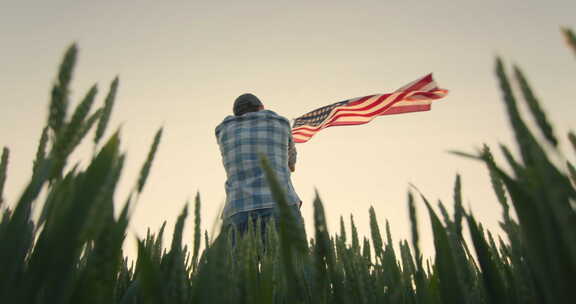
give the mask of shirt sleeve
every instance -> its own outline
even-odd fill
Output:
[[[291,133],[289,137],[288,156],[288,165],[291,172],[294,172],[295,170],[295,166],[297,158],[297,153],[294,141],[292,136]]]

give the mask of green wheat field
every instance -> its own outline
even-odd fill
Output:
[[[340,218],[341,228],[337,233],[327,231],[323,202],[318,198],[314,201],[314,236],[307,237],[291,217],[282,192],[265,159],[261,161],[282,214],[278,230],[269,228],[263,243],[255,227],[232,248],[230,235],[223,234],[211,241],[202,232],[200,214],[201,202],[197,195],[194,206],[194,238],[192,244],[183,244],[182,234],[189,212],[186,207],[177,220],[170,245],[163,244],[164,227],[138,241],[138,258],[133,262],[124,257],[122,250],[133,206],[145,186],[162,134],[162,128],[158,131],[133,189],[126,200],[115,203],[115,193],[125,158],[119,147],[119,134],[105,136],[119,81],[115,78],[101,108],[93,111],[97,90],[92,87],[72,111],[69,100],[70,83],[77,58],[77,48],[75,44],[66,51],[51,93],[48,121],[42,133],[29,182],[16,202],[4,203],[2,193],[8,173],[9,148],[2,149],[0,168],[0,303],[121,303],[125,304],[146,303],[408,303],[576,303],[576,187],[576,168],[567,160],[561,162],[560,141],[522,71],[515,66],[510,73],[501,59],[496,59],[495,70],[519,154],[515,156],[507,146],[497,147],[505,160],[497,161],[488,146],[474,153],[453,152],[484,163],[491,178],[493,189],[503,209],[500,224],[504,233],[499,237],[486,230],[462,205],[460,177],[455,180],[453,214],[449,214],[441,203],[438,207],[439,215],[423,195],[413,192],[406,194],[412,228],[412,240],[393,241],[388,225],[381,230],[373,209],[369,209],[371,236],[360,239],[352,217],[348,228]],[[431,221],[435,250],[434,258],[424,258],[420,250],[416,218],[416,202],[425,207]],[[69,165],[69,157],[88,135],[93,135],[94,155],[84,168]],[[519,111],[518,102],[523,102],[536,123],[529,128]],[[576,54],[576,37],[570,29],[564,29],[563,33],[570,49]],[[576,136],[571,131],[566,138],[576,153]],[[464,239],[463,230],[469,232],[469,243]],[[115,212],[114,205],[124,208]]]

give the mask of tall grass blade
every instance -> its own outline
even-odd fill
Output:
[[[100,118],[102,114],[102,109],[98,109],[83,122],[79,128],[79,130],[71,143],[72,149],[75,149],[86,136],[87,134],[92,128]]]
[[[370,224],[370,229],[372,237],[372,241],[375,254],[375,258],[379,258],[381,262],[383,258],[383,243],[381,235],[373,206],[371,206],[369,210]]]
[[[576,153],[576,136],[571,130],[568,134],[568,138],[575,153]]]
[[[166,303],[166,295],[161,277],[160,266],[152,261],[149,250],[147,250],[142,241],[138,241],[138,259],[136,269],[136,274],[139,290],[142,296],[142,302],[146,304],[162,304]]]
[[[568,28],[563,28],[562,31],[567,44],[572,50],[576,56],[576,36],[572,30]]]
[[[106,229],[115,222],[114,219],[114,197],[116,190],[125,162],[125,155],[119,154],[119,152],[115,151],[116,156],[111,159],[112,165],[109,174],[102,183],[101,189],[95,198],[94,205],[91,209],[86,221],[86,228],[81,236],[82,239],[97,240],[101,231]]]
[[[280,237],[281,255],[289,291],[290,289],[289,297],[292,301],[296,301],[304,295],[304,289],[297,277],[295,266],[295,259],[306,252],[306,240],[303,229],[297,222],[289,208],[284,191],[280,185],[268,161],[265,156],[261,156],[260,161],[273,196],[274,200],[276,201],[280,211]]]
[[[409,191],[408,194],[409,220],[410,218],[411,227],[412,245],[414,249],[418,266],[421,267],[421,252],[419,246],[419,240],[418,225],[416,209],[412,192]]]
[[[188,205],[187,203],[178,218],[175,226],[172,240],[171,251],[181,251],[182,245],[182,236],[186,219],[188,215]]]
[[[68,174],[73,180],[68,186],[72,187],[67,197],[67,202],[59,202],[58,207],[53,209],[56,214],[52,216],[49,215],[30,260],[26,275],[32,279],[28,285],[30,289],[30,295],[37,295],[42,289],[47,300],[56,303],[69,300],[72,295],[70,288],[74,283],[76,262],[81,255],[84,244],[99,235],[106,225],[90,225],[92,217],[101,213],[112,215],[111,207],[110,202],[105,199],[109,197],[111,185],[116,178],[117,172],[116,167],[119,161],[119,136],[113,136],[89,165],[85,172],[81,172],[76,175]]]
[[[535,190],[525,186],[507,176],[500,168],[495,168],[507,187],[515,207],[522,229],[522,238],[527,247],[529,265],[534,271],[539,293],[540,301],[558,301],[569,293],[569,288],[564,281],[569,277],[575,266],[576,260],[574,253],[574,235],[560,227],[576,227],[574,223],[574,210],[565,211],[560,215],[555,211],[567,205],[559,205],[560,201],[549,201],[544,195],[544,201],[538,201],[534,199],[541,199],[546,192],[540,191],[535,198],[531,192]],[[566,188],[566,184],[558,183],[556,187]]]
[[[495,262],[498,257],[493,255],[490,251],[487,243],[472,214],[467,216],[468,225],[477,255],[482,271],[482,277],[490,303],[510,303],[509,297],[505,291],[507,288]]]
[[[522,72],[518,67],[514,67],[514,73],[529,109],[536,122],[547,141],[555,147],[558,145],[558,140],[554,134],[553,129],[540,105],[539,101],[535,96],[526,78]]]
[[[187,273],[185,261],[186,254],[182,247],[182,238],[185,222],[188,215],[188,205],[187,203],[177,220],[174,230],[170,252],[165,257],[162,266],[163,281],[168,283],[164,287],[166,291],[167,299],[169,303],[184,303],[189,301],[189,292],[187,278],[188,274]]]
[[[573,183],[576,184],[576,168],[569,162],[567,162],[567,165],[569,172],[571,178]]]
[[[371,250],[370,246],[370,242],[365,236],[363,239],[362,254],[362,256],[367,264],[372,264]]]
[[[64,126],[67,112],[69,87],[72,77],[73,70],[76,63],[77,55],[78,51],[77,46],[74,44],[69,47],[65,54],[59,69],[57,80],[52,90],[48,122],[48,125],[53,129],[56,134],[58,134]]]
[[[95,83],[89,90],[81,102],[76,108],[73,114],[67,127],[69,129],[68,132],[75,132],[86,118],[88,115],[91,109],[98,91],[97,85]]]
[[[304,253],[306,250],[306,239],[302,225],[300,225],[291,211],[286,198],[285,194],[268,161],[265,157],[261,157],[261,164],[272,192],[273,197],[277,203],[280,210],[280,234],[281,242],[285,242],[287,247],[283,249],[292,248],[298,253]]]
[[[93,85],[82,101],[77,107],[72,116],[69,123],[65,124],[64,131],[61,137],[58,141],[63,145],[62,149],[68,154],[75,148],[76,144],[81,140],[76,139],[81,136],[80,132],[85,122],[84,122],[89,113],[94,101],[98,91],[96,85]]]
[[[351,241],[352,250],[353,250],[357,253],[355,254],[360,254],[360,245],[359,241],[358,232],[354,222],[354,219],[352,215],[350,215],[351,235],[352,240]]]
[[[478,160],[478,156],[473,154],[468,153],[460,151],[451,150],[447,152],[449,153],[458,156],[474,160]]]
[[[495,166],[495,162],[492,154],[489,147],[485,145],[482,153],[482,157],[487,164],[487,168],[489,172],[492,186],[498,200],[504,210],[505,214],[508,214],[509,207],[504,186],[497,172],[493,169]]]
[[[0,250],[0,289],[0,298],[10,301],[17,301],[18,298],[13,289],[18,273],[25,264],[25,259],[29,252],[33,241],[26,237],[33,233],[33,225],[31,218],[32,205],[38,196],[48,178],[51,167],[51,162],[47,161],[42,163],[36,175],[34,175],[17,202],[13,212],[9,218],[5,215],[2,221],[3,227],[0,237],[0,244],[5,248],[11,248],[8,250]]]
[[[317,192],[314,202],[314,221],[316,241],[316,251],[315,253],[316,269],[318,273],[317,283],[319,288],[328,289],[332,285],[333,295],[327,290],[326,298],[323,298],[324,295],[320,295],[319,301],[327,300],[331,303],[347,303],[347,296],[343,293],[344,289],[339,272],[337,269],[336,264],[333,243],[330,239],[323,205]]]
[[[98,119],[101,113],[100,109],[88,117],[88,119],[84,120],[86,113],[83,112],[86,110],[87,105],[80,105],[80,107],[85,109],[76,112],[73,119],[76,120],[65,125],[64,129],[60,133],[56,135],[54,144],[51,152],[49,158],[52,158],[54,162],[52,174],[50,175],[51,181],[58,179],[62,176],[69,157],[74,150],[89,131]],[[94,98],[95,91],[88,94],[87,98]]]
[[[201,204],[200,195],[201,194],[197,193],[195,199],[194,220],[195,218],[194,233],[194,242],[193,249],[192,266],[192,270],[194,273],[198,265],[198,260],[201,238],[201,219],[200,214]]]
[[[109,92],[106,98],[101,118],[100,118],[95,135],[94,142],[96,144],[98,144],[105,132],[110,119],[115,101],[116,96],[119,83],[119,79],[117,76],[113,81],[110,86]]]
[[[46,156],[46,149],[48,142],[49,127],[45,127],[43,130],[39,143],[36,154],[36,157],[33,163],[33,173],[34,175],[37,171],[40,163],[45,160]]]
[[[414,249],[415,255],[415,269],[414,282],[416,289],[416,298],[418,299],[418,303],[433,303],[428,280],[426,276],[425,270],[423,264],[423,256],[421,250],[419,246],[419,235],[418,228],[417,213],[415,205],[413,193],[410,190],[408,193],[408,198],[409,216],[411,224],[412,245]]]
[[[524,163],[528,166],[533,166],[544,157],[544,153],[536,142],[534,137],[524,122],[518,110],[517,103],[507,75],[505,71],[504,66],[501,60],[497,57],[496,64],[496,74],[498,78],[511,125],[514,131],[515,137],[519,147]]]
[[[94,247],[88,258],[86,267],[81,271],[77,286],[71,302],[74,303],[111,303],[115,302],[115,291],[116,285],[120,279],[118,276],[123,263],[122,252],[122,245],[125,239],[126,230],[128,223],[127,210],[126,205],[116,222],[111,216],[101,220],[106,224],[97,237],[94,243]]]
[[[5,183],[7,178],[7,171],[10,151],[7,147],[3,147],[2,154],[0,158],[0,210],[4,201],[4,200],[3,196]]]
[[[455,233],[458,240],[462,239],[462,221],[464,210],[462,204],[461,176],[458,174],[455,181],[454,188],[454,223]]]
[[[465,303],[465,294],[461,285],[461,281],[458,275],[459,272],[455,263],[455,259],[453,250],[450,245],[449,239],[446,230],[442,225],[439,219],[426,199],[423,195],[422,197],[428,209],[434,236],[434,243],[436,252],[435,265],[438,276],[440,295],[443,302],[448,304]]]
[[[197,273],[193,277],[191,281],[191,295],[192,303],[229,303],[234,299],[239,299],[237,293],[225,292],[226,290],[233,291],[229,288],[235,284],[234,278],[236,273],[231,271],[234,264],[228,258],[230,252],[227,237],[217,237],[210,246],[207,230],[205,233],[205,246],[204,253],[200,260]],[[225,236],[225,234],[220,235]]]
[[[153,162],[163,133],[163,128],[160,128],[157,132],[154,138],[154,141],[149,152],[146,160],[140,172],[137,189],[138,193],[141,193],[143,189],[147,179]]]
[[[525,168],[521,166],[521,165],[515,158],[512,153],[507,146],[503,145],[499,145],[502,152],[508,163],[513,170],[515,176],[521,176],[525,175]]]
[[[342,242],[346,243],[346,231],[344,221],[342,216],[340,216],[340,237],[342,240]]]

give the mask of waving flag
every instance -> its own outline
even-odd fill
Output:
[[[302,143],[306,142],[322,129],[333,126],[352,125],[364,124],[370,122],[374,117],[378,116],[430,110],[432,101],[447,96],[448,90],[438,88],[431,74],[425,76],[399,89],[392,93],[372,95],[351,99],[339,102],[322,107],[308,113],[294,120],[292,131],[293,138],[296,143]]]

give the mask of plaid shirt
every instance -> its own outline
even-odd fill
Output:
[[[227,180],[225,184],[226,196],[226,202],[222,218],[226,219],[236,213],[274,207],[276,203],[268,186],[264,172],[261,167],[259,158],[260,152],[266,156],[287,196],[288,205],[298,204],[300,200],[293,187],[290,176],[290,168],[294,167],[296,160],[296,154],[289,121],[285,118],[269,110],[262,110],[257,112],[252,112],[239,116],[228,116],[216,128],[215,132],[227,176]]]

